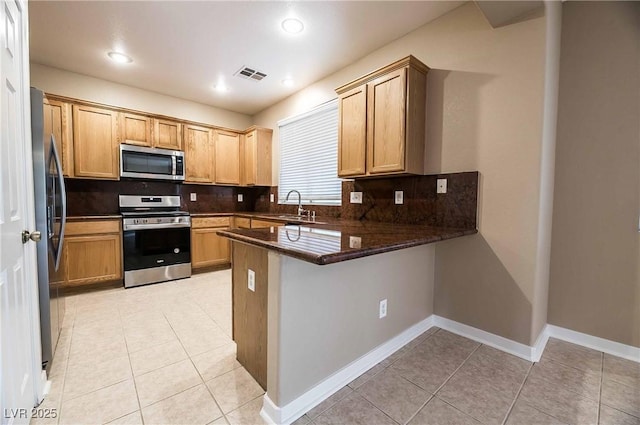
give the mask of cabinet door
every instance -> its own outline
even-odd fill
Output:
[[[256,131],[255,130],[245,135],[244,144],[244,148],[243,175],[243,184],[248,185],[256,185],[256,177],[257,165],[256,161],[257,147],[256,143],[257,143]]]
[[[90,177],[102,179],[119,179],[117,127],[117,113],[111,110],[80,105],[73,105],[73,123],[74,176],[79,177]]]
[[[405,170],[405,145],[406,141],[405,134],[406,112],[406,68],[402,68],[372,81],[367,84],[368,119],[367,134],[367,168],[368,174],[376,174],[394,172],[400,172]]]
[[[221,184],[231,184],[240,185],[240,135],[236,133],[218,130],[214,130],[215,150],[215,182]]]
[[[121,143],[150,147],[152,143],[151,136],[151,118],[146,116],[127,113],[119,113],[119,139]]]
[[[229,240],[216,234],[220,228],[200,228],[192,229],[191,234],[191,245],[192,267],[196,268],[230,263],[230,253]]]
[[[366,85],[363,85],[341,95],[339,99],[339,106],[338,161],[338,176],[342,177],[351,176],[358,176],[365,175],[366,155],[366,150],[367,96]]]
[[[61,157],[63,173],[64,176],[73,177],[72,143],[71,106],[69,103],[51,99],[44,97],[44,131],[45,135],[53,134],[55,139],[57,149]]]
[[[66,264],[67,285],[78,285],[122,279],[121,251],[122,245],[120,234],[107,234],[105,235],[75,236],[66,238],[64,247]]]
[[[184,125],[184,131],[185,153],[185,181],[196,183],[213,183],[213,147],[212,132],[209,128],[190,125]]]
[[[182,124],[178,122],[169,120],[159,119],[153,119],[153,145],[158,148],[182,151],[183,150],[182,135]]]

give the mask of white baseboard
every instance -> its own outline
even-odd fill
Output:
[[[270,424],[289,424],[348,384],[363,373],[405,345],[419,335],[434,326],[438,327],[532,362],[539,362],[550,336],[552,337],[640,363],[640,348],[627,345],[552,325],[547,324],[540,333],[533,347],[436,315],[432,315],[348,365],[283,407],[276,406],[266,393],[260,415]]]
[[[532,347],[482,330],[477,328],[435,315],[434,316],[434,325],[456,334],[473,340],[511,354],[529,361],[535,361],[537,352],[536,347]]]
[[[548,324],[545,330],[548,334],[548,336],[593,349],[622,358],[640,363],[640,348],[597,337],[557,326]]]
[[[278,407],[273,403],[268,394],[265,394],[262,409],[260,413],[263,419],[271,424],[289,424],[326,399],[378,363],[386,358],[434,325],[433,316],[429,317],[414,325],[343,368],[297,398],[284,406]]]

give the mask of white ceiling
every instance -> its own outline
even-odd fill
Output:
[[[38,63],[252,115],[312,83],[336,71],[395,39],[461,5],[461,1],[305,1],[296,2],[252,1],[215,2],[211,1],[33,1],[29,3],[31,61]],[[280,29],[281,20],[293,15],[304,22],[305,30],[299,35],[286,34]],[[243,65],[266,73],[267,77],[259,83],[232,76]],[[125,66],[112,63],[105,54],[112,50],[121,50],[133,58],[134,62]],[[212,88],[221,78],[230,89],[224,94],[216,93]],[[296,84],[288,89],[281,84],[285,77],[292,77]]]

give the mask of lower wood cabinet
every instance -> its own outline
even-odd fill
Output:
[[[107,281],[119,280],[123,278],[122,263],[122,248],[121,219],[111,220],[93,220],[67,223],[66,234],[63,247],[62,270],[60,277],[64,286],[74,286],[92,284]]]
[[[221,229],[228,228],[230,224],[231,217],[196,217],[192,218],[191,239],[191,260],[193,269],[230,264],[230,244],[229,239],[217,235],[216,232]]]
[[[251,228],[268,228],[276,226],[283,225],[283,223],[281,222],[265,220],[255,219],[251,218]]]

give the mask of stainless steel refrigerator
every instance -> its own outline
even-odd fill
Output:
[[[63,265],[61,263],[66,217],[66,194],[61,159],[54,135],[54,111],[44,106],[44,92],[35,88],[31,88],[31,122],[32,132],[36,227],[41,233],[41,239],[37,243],[38,278],[41,331],[42,357],[43,370],[49,368],[55,351],[65,311],[64,299],[61,286]]]

